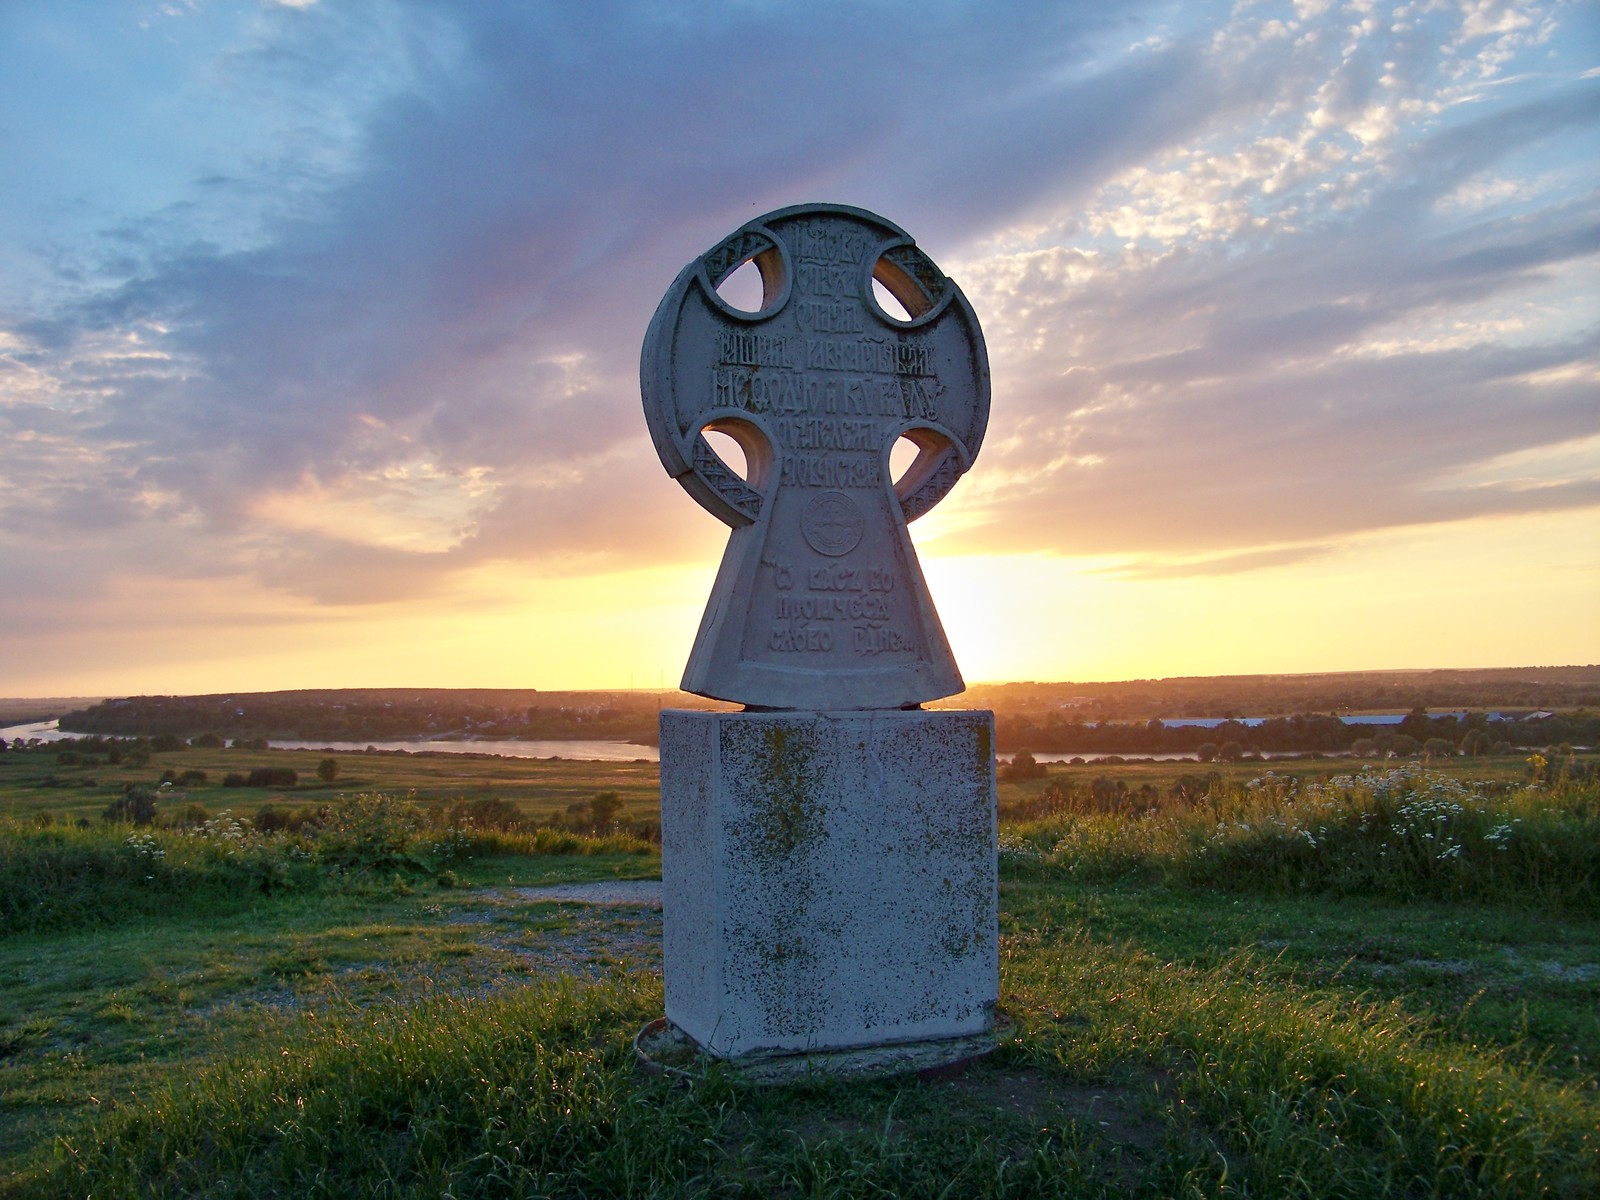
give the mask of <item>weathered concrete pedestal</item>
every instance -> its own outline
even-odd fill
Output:
[[[993,1032],[998,991],[997,862],[992,713],[975,711],[701,712],[669,710],[661,714],[665,999],[666,1019],[707,1054],[741,1064],[804,1055],[825,1070],[926,1067],[973,1056]]]

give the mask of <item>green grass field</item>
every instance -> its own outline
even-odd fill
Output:
[[[1002,1005],[1013,1024],[995,1056],[951,1077],[754,1088],[713,1067],[684,1087],[634,1071],[629,1039],[661,1010],[657,914],[532,901],[520,889],[545,883],[658,876],[657,852],[639,839],[437,829],[405,802],[340,802],[340,795],[505,798],[532,816],[553,817],[595,792],[618,791],[634,819],[657,813],[654,765],[346,755],[331,787],[316,779],[317,752],[188,751],[132,768],[59,764],[49,752],[0,755],[0,857],[11,920],[0,935],[0,1196],[1454,1196],[1595,1196],[1600,1178],[1600,787],[1547,769],[1533,789],[1522,761],[1453,763],[1449,772],[1341,781],[1352,763],[1230,766],[1202,799],[1173,794],[1195,764],[1058,768],[1043,780],[1002,785]],[[206,770],[209,782],[160,796],[163,810],[199,803],[214,817],[325,803],[349,813],[338,829],[264,835],[224,818],[198,832],[102,825],[98,815],[127,783],[149,787],[169,768]],[[304,781],[289,791],[217,786],[223,773],[286,762]]]
[[[609,763],[563,760],[527,760],[482,755],[370,753],[332,755],[340,767],[335,780],[325,784],[316,775],[318,764],[330,755],[312,750],[193,749],[154,755],[144,766],[116,765],[103,761],[63,765],[49,747],[40,750],[0,756],[0,813],[24,817],[36,812],[51,812],[59,817],[96,819],[127,785],[157,786],[163,772],[205,771],[207,784],[174,789],[213,812],[225,809],[246,817],[268,804],[279,807],[321,803],[343,794],[370,792],[415,796],[420,800],[499,797],[538,817],[553,814],[599,791],[618,791],[631,813],[651,818],[658,814],[658,768],[649,761]],[[300,776],[294,789],[221,786],[228,773],[244,774],[263,766],[288,767]]]

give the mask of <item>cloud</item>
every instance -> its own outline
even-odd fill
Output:
[[[1296,565],[1323,557],[1335,548],[1324,545],[1287,547],[1250,551],[1244,553],[1178,561],[1145,560],[1102,569],[1094,573],[1124,580],[1154,580],[1229,575],[1282,566]]]
[[[1307,4],[1292,18],[1091,4],[873,5],[705,6],[373,3],[357,21],[324,4],[277,12],[214,54],[217,95],[251,106],[295,78],[320,79],[328,126],[289,108],[269,122],[278,151],[195,174],[194,200],[119,220],[112,254],[72,268],[55,301],[0,315],[0,419],[12,433],[0,454],[0,512],[35,548],[113,530],[140,553],[105,558],[106,573],[185,558],[334,606],[420,596],[488,562],[549,562],[571,572],[703,554],[706,519],[656,471],[637,402],[637,348],[656,301],[682,264],[742,220],[780,204],[825,199],[873,206],[909,228],[968,289],[990,333],[995,423],[977,473],[951,503],[973,504],[975,526],[940,541],[952,547],[1137,554],[1221,572],[1366,529],[1595,502],[1584,472],[1537,490],[1463,472],[1503,454],[1569,441],[1593,425],[1593,333],[1570,318],[1600,211],[1558,171],[1536,186],[1519,160],[1592,124],[1598,84],[1574,79],[1490,102],[1465,98],[1538,28],[1474,9],[1383,25]],[[1470,188],[1492,170],[1521,186]]]

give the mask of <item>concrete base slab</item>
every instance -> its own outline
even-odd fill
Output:
[[[914,1073],[943,1073],[988,1056],[997,1048],[1001,1034],[999,1026],[1009,1025],[1004,1018],[997,1018],[997,1029],[964,1037],[810,1052],[782,1052],[749,1054],[730,1061],[709,1054],[690,1037],[663,1017],[643,1027],[633,1040],[636,1060],[644,1071],[689,1079],[711,1062],[732,1066],[741,1082],[762,1085],[786,1085],[811,1079],[840,1077],[871,1078]]]
[[[997,857],[992,713],[971,711],[705,712],[666,710],[661,717],[664,966],[667,1019],[697,1046],[720,1058],[740,1061],[872,1049],[872,1057],[894,1057],[893,1048],[991,1036],[998,993]]]

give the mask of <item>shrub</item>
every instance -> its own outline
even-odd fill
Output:
[[[139,826],[149,825],[156,819],[158,802],[155,794],[148,789],[131,786],[102,812],[102,821],[109,823],[124,823]]]
[[[165,820],[168,825],[174,827],[189,827],[203,824],[210,819],[210,815],[205,807],[199,803],[189,802],[169,814]]]
[[[431,828],[451,828],[476,830],[519,831],[532,828],[535,824],[513,803],[495,797],[469,800],[460,798],[441,804],[435,804],[428,812],[428,822]]]
[[[256,787],[295,787],[298,783],[298,774],[293,768],[283,767],[258,767],[251,770],[245,780],[245,786]]]
[[[616,824],[626,805],[616,791],[606,791],[568,805],[563,827],[579,832],[602,833],[609,832]]]
[[[257,830],[263,832],[276,832],[286,829],[289,823],[287,815],[269,805],[259,809],[252,818],[252,822]]]
[[[413,844],[424,823],[422,813],[414,803],[379,793],[370,793],[346,798],[338,805],[323,809],[315,834],[313,852],[318,861],[345,870],[386,872],[400,870],[430,870],[429,866],[413,849]]]
[[[1044,777],[1047,773],[1047,767],[1037,761],[1032,753],[1026,750],[1021,750],[1014,755],[1011,761],[999,770],[999,779],[1008,782],[1019,782]]]

